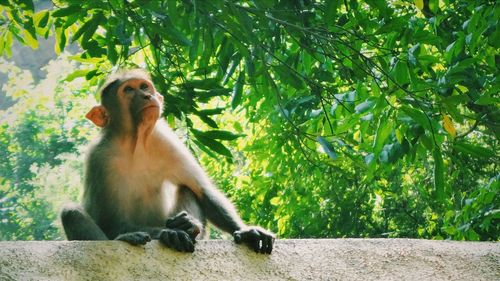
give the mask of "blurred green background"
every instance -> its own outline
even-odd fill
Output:
[[[98,101],[97,89],[108,74],[120,68],[141,67],[149,70],[157,87],[165,98],[164,117],[193,152],[219,187],[232,199],[245,221],[268,228],[284,238],[329,237],[402,237],[465,240],[499,240],[500,229],[498,147],[500,128],[499,92],[500,86],[500,5],[495,1],[416,0],[412,1],[222,1],[131,1],[30,1],[0,0],[0,240],[27,240],[64,239],[57,216],[62,203],[78,200],[82,187],[83,163],[86,148],[99,131],[83,117]],[[214,230],[211,237],[221,237]]]

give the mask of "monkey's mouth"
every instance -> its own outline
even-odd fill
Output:
[[[148,105],[144,107],[143,107],[142,111],[143,111],[155,108],[155,109],[159,109],[160,107],[157,105]]]

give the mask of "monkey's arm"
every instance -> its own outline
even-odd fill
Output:
[[[196,196],[204,213],[210,222],[219,228],[233,235],[236,243],[242,243],[246,244],[255,251],[261,253],[271,253],[275,236],[271,233],[259,227],[249,226],[243,223],[236,211],[233,204],[219,191],[214,187],[199,165],[192,162],[185,165],[181,165],[181,167],[190,167],[189,170],[178,171],[181,176],[180,180],[181,186],[191,189]]]
[[[272,251],[275,235],[272,233],[262,228],[255,226],[246,226],[241,220],[235,209],[228,199],[217,190],[214,188],[208,188],[200,199],[200,204],[205,211],[208,219],[216,226],[232,234],[237,244],[243,243],[247,245],[256,252],[270,254]]]
[[[222,230],[232,234],[233,233],[246,227],[246,225],[242,222],[233,205],[211,182],[202,169],[193,157],[189,155],[190,156],[178,157],[176,163],[182,163],[174,173],[176,180],[176,184],[183,188],[188,188],[194,193],[198,201],[203,212],[209,221]]]
[[[204,188],[204,191],[202,195],[199,199],[200,205],[207,217],[209,221],[222,230],[232,234],[236,231],[240,230],[246,227],[246,226],[240,218],[236,210],[231,202],[219,191],[215,187],[211,186],[211,187]]]

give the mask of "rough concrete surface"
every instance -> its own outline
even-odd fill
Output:
[[[492,242],[464,242],[403,239],[320,239],[316,240],[277,240],[272,255],[263,255],[254,253],[243,246],[237,245],[231,241],[215,240],[198,241],[194,254],[179,253],[165,247],[154,241],[145,246],[133,246],[117,241],[92,242],[44,241],[14,241],[0,242],[0,280],[225,280],[404,280],[500,280],[500,244]]]

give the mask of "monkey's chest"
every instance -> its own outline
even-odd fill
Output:
[[[170,183],[163,178],[158,176],[159,172],[145,167],[129,167],[127,173],[126,169],[116,169],[119,171],[116,175],[116,181],[119,185],[114,188],[115,194],[119,199],[115,202],[120,202],[118,208],[122,213],[124,218],[128,220],[130,223],[149,226],[163,226],[169,214],[172,207],[170,202],[173,200],[174,188]]]

